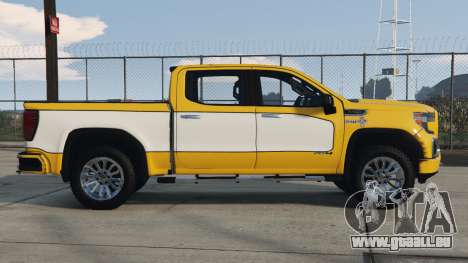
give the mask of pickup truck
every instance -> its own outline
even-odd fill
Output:
[[[69,182],[73,193],[84,206],[94,209],[112,209],[118,207],[147,182],[149,176],[158,176],[158,182],[175,182],[175,176],[194,175],[214,176],[219,175],[257,175],[281,177],[296,177],[319,176],[333,182],[344,191],[352,193],[364,188],[367,181],[375,180],[388,192],[413,186],[416,180],[423,182],[438,172],[441,157],[438,142],[438,114],[433,108],[419,103],[377,100],[348,100],[305,74],[288,67],[264,65],[193,65],[172,67],[169,98],[161,101],[50,102],[25,102],[24,107],[24,137],[27,142],[25,151],[19,154],[19,172],[60,175],[64,182]]]

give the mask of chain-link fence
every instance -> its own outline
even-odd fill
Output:
[[[293,67],[311,76],[347,98],[369,98],[417,101],[433,106],[439,111],[440,139],[442,145],[449,148],[458,147],[468,148],[468,53],[412,53],[410,54],[347,54],[301,55],[183,56],[107,57],[76,57],[59,59],[59,98],[63,101],[77,100],[82,101],[90,101],[114,99],[119,100],[156,100],[167,99],[169,93],[170,67],[185,64],[269,64]],[[21,121],[24,100],[46,100],[45,58],[0,58],[0,141],[22,141]]]

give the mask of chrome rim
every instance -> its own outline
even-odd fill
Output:
[[[362,185],[365,186],[366,182],[372,180],[377,181],[382,190],[392,192],[402,188],[405,182],[405,174],[404,170],[398,161],[390,157],[375,157],[366,163],[362,171],[361,177],[362,181]]]
[[[92,199],[102,201],[111,199],[121,192],[124,184],[124,175],[122,167],[115,161],[106,157],[97,157],[90,160],[84,165],[80,175],[81,186],[86,195]]]

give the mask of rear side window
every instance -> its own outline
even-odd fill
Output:
[[[187,72],[186,87],[186,98],[192,101],[203,104],[220,105],[248,105],[246,92],[247,88],[246,87],[245,74],[241,71],[208,70],[210,71],[191,71]]]

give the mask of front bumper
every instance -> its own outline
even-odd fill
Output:
[[[419,169],[418,182],[423,183],[428,179],[434,175],[438,173],[440,167],[441,159],[441,154],[439,153],[435,158],[429,159],[424,159],[420,160],[419,165]]]

